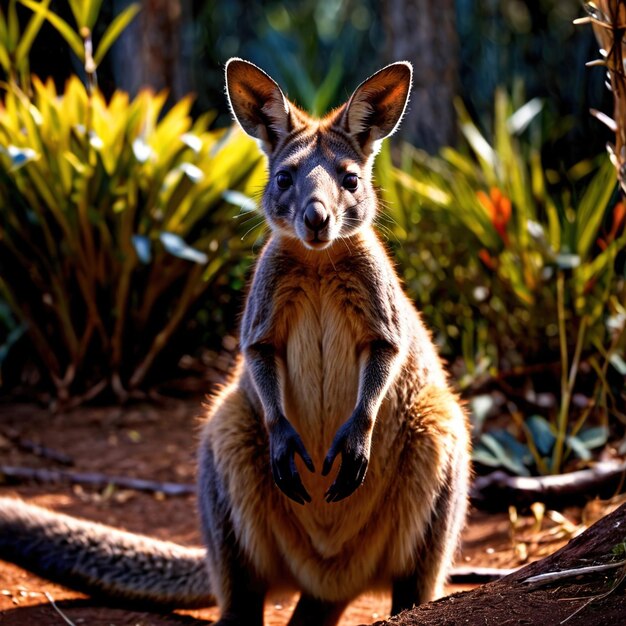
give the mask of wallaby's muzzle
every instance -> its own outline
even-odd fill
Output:
[[[304,212],[304,223],[306,227],[306,243],[313,245],[328,242],[327,233],[327,229],[330,219],[330,215],[321,201],[313,201],[308,204]]]

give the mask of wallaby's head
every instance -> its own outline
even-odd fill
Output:
[[[287,99],[275,81],[254,65],[244,60],[233,58],[226,65],[227,92],[233,115],[245,132],[258,140],[269,159],[269,179],[263,198],[263,208],[272,230],[297,239],[308,249],[323,249],[331,245],[336,239],[352,235],[372,222],[376,209],[376,198],[371,179],[372,163],[383,139],[395,131],[404,112],[411,87],[412,69],[408,62],[395,63],[384,68],[363,82],[344,105],[320,120],[311,118]]]

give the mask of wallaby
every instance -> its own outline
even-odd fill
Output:
[[[276,83],[254,64],[233,58],[226,65],[227,94],[233,114],[245,132],[257,139],[268,158],[269,179],[261,202],[271,233],[257,263],[244,310],[240,338],[242,357],[229,382],[213,400],[203,428],[199,451],[198,498],[206,554],[53,514],[9,499],[0,499],[0,555],[83,589],[172,606],[201,604],[215,597],[222,613],[218,626],[262,626],[265,594],[272,589],[289,588],[302,592],[289,625],[333,626],[349,602],[364,590],[392,587],[392,614],[440,595],[465,516],[469,473],[468,431],[465,411],[450,388],[429,334],[401,286],[388,255],[372,228],[378,205],[372,182],[372,163],[383,139],[396,130],[409,98],[412,66],[404,61],[387,66],[362,83],[343,106],[317,121],[288,101]],[[208,580],[201,561],[206,557]]]

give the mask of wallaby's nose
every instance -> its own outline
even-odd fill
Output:
[[[308,229],[316,232],[322,230],[327,224],[329,219],[329,215],[322,203],[318,201],[312,201],[306,208],[304,215],[304,222]]]

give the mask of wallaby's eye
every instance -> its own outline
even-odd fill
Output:
[[[276,176],[276,182],[279,189],[284,190],[288,189],[293,183],[291,174],[286,171],[279,171]]]
[[[358,186],[358,176],[353,173],[347,173],[344,177],[342,183],[343,187],[349,191],[353,192],[357,190]]]

